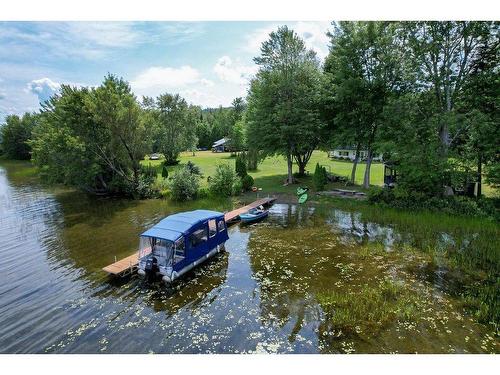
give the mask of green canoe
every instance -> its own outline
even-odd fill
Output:
[[[306,193],[309,189],[307,187],[303,188],[305,187],[298,187],[296,193],[299,197],[300,196]]]
[[[308,194],[307,193],[303,193],[305,194],[300,195],[298,201],[300,203],[304,203],[306,202],[308,198]]]

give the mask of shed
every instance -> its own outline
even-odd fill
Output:
[[[213,143],[212,148],[212,152],[227,152],[228,150],[228,146],[229,138],[223,137],[225,138],[220,139]]]

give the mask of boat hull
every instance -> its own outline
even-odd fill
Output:
[[[218,253],[222,252],[224,249],[224,243],[219,245],[218,245],[213,249],[206,254],[179,270],[170,272],[170,274],[162,275],[162,281],[166,283],[166,284],[170,284],[177,279],[192,269],[201,264]]]
[[[267,217],[269,213],[267,212],[269,211],[266,211],[262,213],[257,215],[249,214],[242,214],[241,213],[240,218],[243,223],[250,223],[257,222]]]

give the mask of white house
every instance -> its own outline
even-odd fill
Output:
[[[350,160],[352,161],[355,159],[355,155],[356,149],[350,146],[343,146],[328,152],[330,158]],[[373,153],[372,161],[382,161],[382,155],[377,153]],[[361,160],[366,159],[368,153],[367,150],[360,150],[359,154]]]
[[[228,147],[228,144],[229,138],[225,137],[213,143],[212,148],[212,152],[225,152],[229,151],[227,145]]]

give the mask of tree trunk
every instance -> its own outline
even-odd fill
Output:
[[[305,169],[306,165],[302,162],[298,164],[299,172],[298,172],[300,176],[304,176],[305,174]]]
[[[476,194],[477,198],[480,198],[482,194],[482,155],[480,152],[478,155],[477,174],[477,190]]]
[[[359,155],[360,145],[359,143],[356,147],[355,156],[353,163],[351,175],[351,183],[354,184],[355,182],[356,170],[359,159]]]
[[[292,184],[294,181],[293,182],[292,159],[292,155],[289,153],[287,153],[287,165],[288,173],[287,182],[288,184]]]
[[[247,155],[247,168],[249,171],[253,171],[257,169],[258,153],[258,152],[252,149],[249,149]]]
[[[447,157],[448,149],[449,144],[450,140],[449,128],[447,122],[443,122],[440,128],[439,135],[441,146],[441,154],[443,157]]]
[[[370,174],[372,159],[372,151],[370,147],[367,152],[367,156],[365,172],[364,177],[363,187],[367,189],[369,188],[370,184]]]
[[[313,150],[311,150],[301,154],[297,153],[293,155],[294,158],[297,163],[299,170],[298,172],[300,176],[304,176],[305,174],[305,169],[311,157]]]
[[[300,176],[304,176],[305,174],[305,168],[307,164],[308,160],[306,156],[302,157],[299,155],[295,157],[298,167],[298,173]]]

